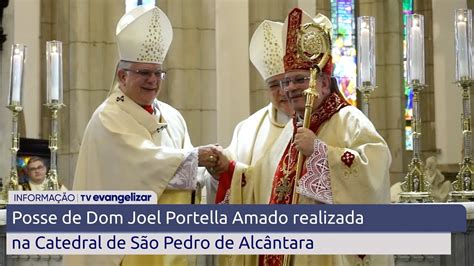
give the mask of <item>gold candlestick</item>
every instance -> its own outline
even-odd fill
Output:
[[[17,157],[17,153],[19,149],[20,135],[18,132],[18,119],[19,115],[23,108],[19,105],[13,104],[15,105],[9,105],[6,107],[12,111],[12,123],[11,142],[11,146],[10,150],[11,154],[11,165],[9,177],[8,182],[5,188],[5,200],[8,200],[8,191],[15,191],[20,190],[19,185],[18,174],[16,165]]]
[[[471,158],[472,154],[471,140],[472,136],[471,127],[470,87],[474,84],[472,68],[472,46],[472,11],[468,9],[457,9],[455,12],[455,35],[456,57],[456,77],[457,83],[462,89],[462,101],[463,111],[461,118],[463,137],[463,158],[460,164],[460,170],[455,180],[452,184],[453,190],[450,194],[449,201],[474,201],[473,167]]]
[[[427,202],[432,202],[431,191],[431,184],[425,179],[424,168],[421,158],[421,120],[419,106],[419,96],[420,92],[426,85],[419,83],[419,80],[414,80],[412,85],[414,94],[413,101],[413,117],[412,124],[413,132],[412,130],[413,146],[413,158],[408,168],[408,172],[403,183],[401,185],[402,192],[400,194],[400,202],[408,203]]]
[[[370,95],[374,90],[377,87],[373,85],[372,86],[371,82],[363,82],[363,85],[357,89],[362,93],[362,104],[361,109],[364,114],[368,117],[369,117],[369,101]]]
[[[58,103],[50,103],[45,105],[51,110],[51,131],[49,137],[50,161],[50,167],[47,176],[47,182],[44,183],[44,190],[55,190],[53,191],[59,190],[58,176],[57,171],[57,152],[59,147],[58,144],[58,111],[65,105]]]
[[[431,191],[431,184],[426,180],[425,176],[423,163],[421,159],[421,120],[419,99],[421,90],[425,88],[425,71],[424,48],[424,16],[417,14],[412,14],[407,17],[407,78],[413,90],[413,109],[412,128],[413,150],[413,157],[408,167],[408,172],[404,181],[401,185],[400,202],[410,203],[425,202],[432,202]]]
[[[59,190],[57,167],[58,136],[58,112],[64,105],[62,102],[63,96],[62,53],[62,42],[58,41],[48,41],[46,48],[47,70],[47,102],[46,106],[51,110],[51,128],[49,138],[49,148],[51,152],[50,167],[47,176],[47,181],[44,185],[44,190]]]
[[[26,46],[23,44],[13,44],[11,54],[10,81],[10,88],[7,108],[12,111],[11,147],[10,149],[11,157],[11,166],[8,181],[4,189],[3,194],[5,201],[8,201],[8,192],[20,190],[18,175],[16,164],[17,158],[17,153],[19,149],[20,135],[18,132],[18,119],[19,115],[22,110],[22,92],[23,84],[24,64],[26,57]]]
[[[457,82],[463,91],[462,95],[463,107],[463,113],[461,116],[463,139],[463,144],[464,150],[462,162],[460,164],[460,170],[457,175],[456,180],[452,183],[453,191],[450,192],[448,201],[454,202],[473,201],[474,197],[473,166],[471,158],[472,153],[471,140],[472,134],[471,130],[470,95],[470,88],[473,84],[473,80],[469,78],[463,78]]]

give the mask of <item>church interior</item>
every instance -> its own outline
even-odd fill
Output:
[[[27,48],[24,75],[22,110],[19,114],[18,128],[21,138],[20,147],[39,143],[47,148],[51,130],[51,111],[46,105],[46,41],[61,40],[63,55],[63,101],[65,106],[58,111],[58,141],[57,166],[59,179],[67,187],[72,187],[76,163],[84,131],[93,112],[106,98],[110,90],[118,58],[115,34],[115,25],[124,12],[139,4],[155,4],[167,14],[173,27],[173,39],[163,67],[168,73],[158,98],[178,109],[186,121],[193,146],[216,143],[226,147],[230,142],[234,128],[239,122],[269,103],[268,93],[262,78],[249,60],[249,41],[256,27],[265,19],[283,21],[291,8],[298,7],[311,14],[321,13],[331,19],[335,37],[332,46],[335,67],[334,74],[342,93],[350,103],[360,108],[362,104],[362,94],[357,88],[357,16],[371,16],[375,18],[376,72],[376,87],[369,97],[369,118],[388,144],[392,158],[390,170],[393,203],[398,201],[399,186],[406,176],[413,157],[413,90],[406,82],[406,16],[412,14],[424,15],[425,86],[420,94],[420,139],[421,157],[427,180],[432,183],[434,201],[445,202],[458,173],[463,159],[464,148],[462,116],[463,112],[462,89],[456,82],[456,52],[454,22],[456,9],[474,9],[474,0],[154,0],[0,0],[0,101],[4,107],[0,109],[0,159],[0,172],[6,185],[10,168],[12,113],[6,106],[9,98],[11,51],[13,44],[25,44]],[[21,167],[23,157],[19,157],[17,163]],[[470,113],[474,113],[474,105],[470,104]]]
[[[369,117],[390,148],[392,159],[390,171],[392,184],[403,181],[412,158],[411,121],[413,110],[411,88],[406,84],[405,63],[406,36],[404,30],[407,14],[422,14],[425,19],[425,68],[426,86],[420,93],[421,143],[422,161],[430,158],[447,180],[454,180],[462,158],[462,90],[455,82],[454,10],[474,7],[474,1],[468,0],[443,1],[439,0],[359,0],[260,0],[219,1],[213,0],[157,0],[155,4],[167,14],[173,26],[174,37],[164,64],[167,74],[159,99],[172,105],[181,112],[187,123],[192,142],[195,146],[211,143],[219,143],[224,147],[229,144],[235,125],[268,103],[269,99],[262,80],[248,59],[248,43],[255,28],[265,19],[283,21],[288,11],[297,6],[310,13],[321,13],[332,19],[337,36],[332,49],[335,59],[335,73],[341,90],[350,102],[360,107],[362,98],[356,83],[356,19],[360,16],[374,16],[376,23],[376,89],[371,93],[369,103]],[[117,60],[115,37],[115,24],[126,9],[136,5],[137,1],[18,0],[10,1],[2,0],[3,12],[2,24],[4,40],[1,53],[1,82],[0,100],[7,104],[10,75],[11,44],[20,43],[27,45],[27,55],[24,74],[23,110],[20,114],[19,131],[22,138],[49,140],[51,114],[46,105],[46,70],[45,47],[47,41],[56,40],[63,42],[63,96],[65,107],[59,111],[58,172],[64,185],[71,187],[77,158],[84,130],[93,111],[106,97],[110,88]],[[9,158],[12,114],[6,107],[0,113],[3,126],[0,130],[2,158]],[[8,174],[10,160],[0,160],[0,167],[4,176]]]
[[[281,21],[292,7],[298,6],[310,13],[321,13],[333,19],[334,28],[339,34],[333,45],[340,56],[335,68],[340,88],[352,104],[361,105],[361,94],[356,90],[355,51],[355,21],[357,16],[374,16],[376,21],[376,89],[370,96],[370,119],[389,145],[392,155],[391,184],[404,180],[412,154],[410,122],[412,114],[412,95],[405,81],[404,56],[405,43],[404,26],[406,14],[415,13],[425,15],[425,63],[426,87],[421,93],[421,140],[422,158],[426,159],[430,157],[447,180],[455,178],[462,155],[462,136],[460,118],[462,111],[461,90],[455,83],[455,53],[453,23],[454,9],[471,8],[474,1],[420,1],[412,0],[382,1],[278,0],[254,1],[176,0],[172,1],[160,0],[155,3],[167,13],[173,26],[174,38],[165,65],[168,75],[159,98],[177,108],[186,119],[193,144],[219,143],[225,147],[229,143],[234,126],[244,118],[267,104],[268,98],[261,78],[248,60],[248,41],[256,26],[264,19]],[[27,49],[23,103],[24,107],[20,117],[20,136],[33,139],[48,139],[50,126],[50,113],[45,104],[45,45],[48,40],[63,41],[64,108],[59,111],[60,127],[58,161],[59,176],[65,184],[71,186],[75,165],[84,129],[92,113],[108,93],[117,59],[114,26],[118,19],[134,1],[60,1],[48,0],[34,1],[22,0],[4,1],[2,27],[5,38],[0,55],[3,89],[0,98],[7,103],[10,69],[10,50],[13,43],[26,43]],[[0,129],[2,158],[9,158],[11,127],[5,126]],[[5,108],[0,113],[3,125],[10,125],[11,112]],[[3,173],[7,173],[10,162],[3,159],[0,164]]]

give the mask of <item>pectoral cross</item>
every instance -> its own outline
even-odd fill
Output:
[[[281,171],[283,172],[283,178],[281,179],[281,183],[276,187],[275,192],[277,193],[278,197],[278,201],[282,201],[284,197],[290,193],[292,188],[290,180],[290,177],[292,165],[291,154],[293,146],[293,141],[292,141],[288,152],[283,159],[283,163],[281,167]]]
[[[278,201],[282,201],[284,197],[285,196],[290,192],[291,186],[290,188],[290,183],[288,179],[288,172],[283,178],[281,184],[278,185],[276,189],[276,191],[278,195]]]

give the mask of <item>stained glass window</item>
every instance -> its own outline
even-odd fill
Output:
[[[333,61],[335,65],[334,70],[334,76],[337,80],[340,91],[352,105],[356,105],[356,63],[355,25],[354,8],[354,0],[331,0],[331,15],[333,27],[333,36],[332,51]]]
[[[142,5],[156,5],[156,1],[154,0],[125,0],[126,8],[126,12],[127,12],[136,7]]]
[[[24,182],[29,179],[28,178],[26,171],[26,166],[31,156],[18,156],[17,159],[17,168],[19,180],[20,182]]]
[[[403,62],[404,66],[404,92],[406,100],[405,112],[404,117],[405,115],[405,134],[406,138],[405,145],[406,150],[413,150],[412,135],[412,128],[411,123],[413,115],[413,92],[412,88],[408,86],[408,83],[406,73],[406,65],[407,41],[406,37],[407,37],[406,27],[407,19],[407,15],[413,14],[413,0],[403,0],[402,4],[403,12],[403,23],[404,27],[403,36],[403,52],[404,58]]]

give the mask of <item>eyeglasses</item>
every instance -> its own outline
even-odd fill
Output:
[[[150,78],[153,74],[157,76],[159,78],[157,79],[164,80],[166,77],[166,71],[162,70],[158,70],[142,69],[133,69],[123,68],[123,70],[131,72],[139,75],[143,77],[144,78]]]
[[[297,76],[293,78],[286,78],[280,81],[280,84],[282,88],[288,87],[291,81],[294,85],[299,85],[303,84],[311,79],[309,78],[311,77],[301,76]]]
[[[274,81],[267,83],[267,87],[272,91],[273,91],[277,90],[281,88],[280,81],[278,80],[274,80]]]
[[[28,168],[28,172],[29,171],[41,170],[45,168],[45,166],[39,165],[40,166]]]

